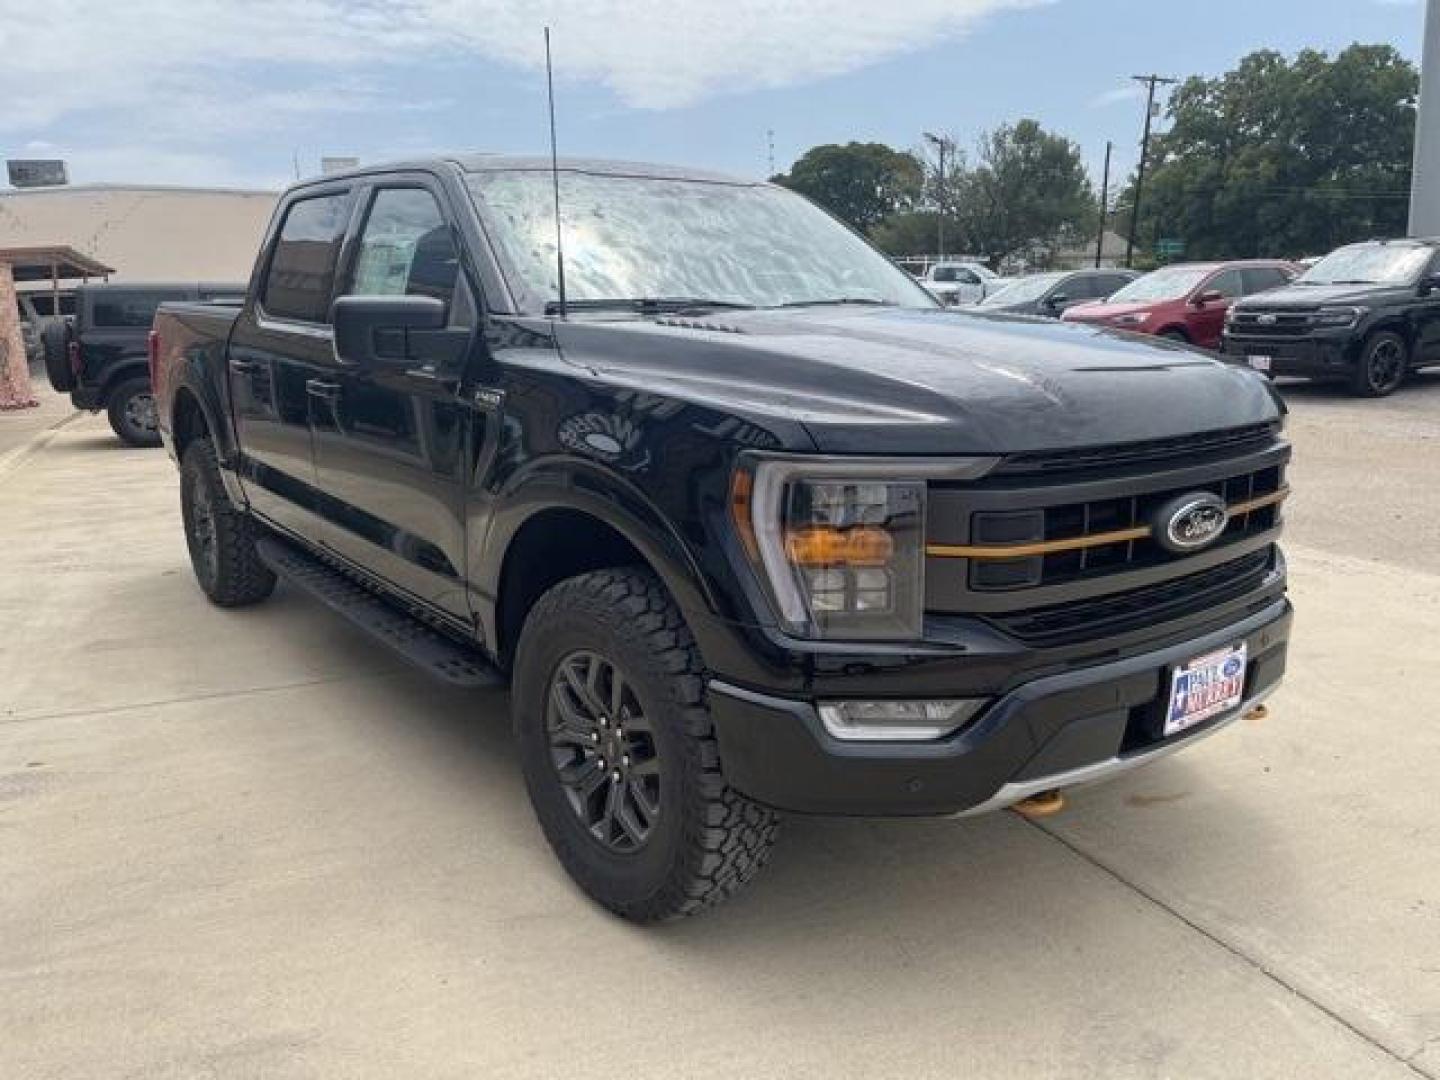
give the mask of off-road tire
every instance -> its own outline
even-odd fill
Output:
[[[1350,379],[1350,391],[1357,396],[1371,398],[1385,397],[1392,393],[1403,383],[1409,368],[1409,347],[1402,336],[1392,331],[1379,331],[1366,339],[1362,346]]]
[[[1192,343],[1188,334],[1182,330],[1172,328],[1161,331],[1157,336],[1161,338],[1180,344],[1188,345]]]
[[[209,438],[196,438],[184,450],[181,469],[181,508],[186,539],[197,581],[208,598],[219,607],[241,607],[262,601],[272,593],[276,582],[275,574],[260,560],[255,544],[260,529],[253,520],[231,504],[221,478],[215,449]],[[214,546],[206,547],[203,538],[208,534]]]
[[[41,330],[42,353],[48,379],[56,392],[67,393],[76,388],[75,376],[70,367],[68,348],[72,331],[70,325],[62,318],[49,318]]]
[[[594,571],[559,583],[538,600],[526,620],[516,655],[511,695],[526,785],[544,834],[567,872],[590,897],[617,915],[641,923],[692,915],[733,895],[762,869],[779,831],[776,814],[738,793],[725,780],[712,721],[705,700],[704,676],[698,650],[678,608],[654,574],[638,567]],[[659,813],[644,844],[631,852],[615,852],[588,829],[567,794],[554,760],[548,717],[553,683],[562,663],[579,651],[600,655],[622,673],[652,728],[660,775]]]
[[[155,422],[155,405],[149,376],[138,376],[124,380],[108,395],[107,416],[112,429],[127,444],[135,447],[150,448],[161,446],[161,438]]]

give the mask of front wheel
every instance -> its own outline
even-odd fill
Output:
[[[155,400],[148,377],[135,377],[124,381],[109,395],[108,418],[113,430],[127,444],[138,447],[158,447],[161,443],[157,421]]]
[[[1409,350],[1404,338],[1394,332],[1382,331],[1371,336],[1362,347],[1351,382],[1352,392],[1361,397],[1383,397],[1393,392],[1401,385],[1407,372],[1409,360]]]
[[[708,709],[699,654],[682,616],[654,574],[636,568],[595,571],[561,582],[538,601],[526,621],[517,652],[513,685],[514,714],[527,788],[544,833],[564,868],[587,894],[614,913],[639,923],[695,914],[735,893],[763,867],[779,828],[774,814],[726,784]]]

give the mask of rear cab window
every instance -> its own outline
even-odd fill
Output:
[[[260,304],[265,316],[325,325],[329,320],[329,307],[334,288],[338,252],[346,227],[350,204],[350,193],[342,191],[301,198],[287,208],[267,269],[260,293]]]
[[[91,294],[89,308],[89,326],[96,329],[122,329],[149,328],[153,321],[156,309],[162,302],[187,299],[191,291],[184,289],[154,290],[108,290]]]

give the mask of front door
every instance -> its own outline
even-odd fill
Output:
[[[361,196],[367,203],[340,291],[342,295],[427,295],[446,302],[451,341],[460,346],[432,363],[390,363],[363,367],[340,355],[309,387],[317,482],[330,525],[326,541],[339,555],[454,616],[468,621],[470,612],[463,581],[465,555],[462,498],[472,413],[457,396],[470,337],[463,332],[477,325],[476,303],[460,269],[457,235],[439,189],[420,176],[371,188]]]
[[[318,544],[326,530],[318,511],[310,426],[310,394],[306,386],[333,366],[332,335],[328,322],[338,255],[352,205],[350,191],[339,189],[301,197],[289,205],[270,249],[265,272],[232,332],[228,357],[230,388],[239,449],[241,484],[254,509],[277,525]]]
[[[1232,268],[1215,273],[1195,291],[1190,314],[1187,323],[1192,343],[1207,349],[1218,349],[1227,311],[1235,299],[1243,294],[1243,279],[1239,269]],[[1202,305],[1198,304],[1198,297],[1209,292],[1219,292],[1221,299],[1208,301]]]

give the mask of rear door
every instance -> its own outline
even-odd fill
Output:
[[[233,330],[228,357],[232,410],[241,457],[241,482],[255,510],[272,522],[317,544],[324,541],[324,520],[319,511],[310,428],[311,390],[307,387],[333,368],[333,336],[328,320],[341,244],[353,206],[353,192],[347,185],[306,188],[289,202],[264,254],[264,269],[253,284],[254,292]]]
[[[363,367],[339,355],[310,390],[317,479],[329,524],[326,543],[339,554],[422,600],[460,618],[470,617],[463,581],[465,554],[462,495],[470,412],[457,396],[470,336],[478,324],[477,303],[460,267],[458,231],[444,192],[427,174],[398,174],[364,188],[339,293],[349,295],[424,295],[445,302],[454,351],[429,365],[399,362]]]

